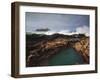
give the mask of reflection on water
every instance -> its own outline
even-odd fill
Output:
[[[72,48],[68,48],[68,49],[63,50],[51,58],[48,62],[50,66],[57,65],[69,65],[80,64],[84,64],[84,61],[82,55],[78,53]]]

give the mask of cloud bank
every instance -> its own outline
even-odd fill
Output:
[[[89,27],[87,26],[80,26],[82,27],[77,27],[75,31],[73,32],[69,31],[71,30],[66,30],[54,31],[41,32],[35,32],[33,33],[42,34],[51,35],[56,33],[68,35],[79,34],[86,34],[84,35],[89,36]]]
[[[85,36],[89,36],[89,27],[88,26],[85,26],[81,27],[77,27],[76,30],[77,33],[81,33],[87,35]]]

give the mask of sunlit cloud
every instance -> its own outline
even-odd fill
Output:
[[[47,32],[43,31],[38,32],[40,31],[36,32],[33,33],[40,34],[52,35],[56,33],[67,35],[80,34],[86,34],[84,35],[89,36],[89,27],[87,26],[80,26],[82,27],[77,27],[75,31],[73,32],[69,31],[71,30],[65,29],[67,30],[54,31],[50,30],[52,31],[45,31]]]
[[[87,26],[83,26],[81,27],[77,27],[76,30],[77,33],[86,34],[84,35],[89,36],[89,27]]]

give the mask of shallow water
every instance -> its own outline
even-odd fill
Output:
[[[82,64],[84,63],[83,58],[83,57],[72,48],[67,48],[69,49],[65,49],[61,51],[52,57],[48,62],[48,63],[50,66],[59,65],[69,65]]]

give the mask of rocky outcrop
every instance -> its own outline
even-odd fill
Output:
[[[81,41],[76,42],[73,46],[78,53],[82,55],[84,59],[84,63],[89,63],[89,38],[83,38],[81,39],[79,40]]]
[[[73,36],[69,36],[56,34],[57,35],[52,35],[50,36],[46,35],[44,36],[43,34],[42,38],[39,34],[40,38],[37,36],[37,40],[36,37],[31,39],[28,39],[28,41],[26,41],[26,65],[28,67],[37,66],[44,65],[42,66],[48,65],[47,63],[48,59],[49,59],[63,49],[70,47],[71,47],[75,48],[77,52],[79,52],[83,56],[85,63],[89,63],[89,38],[84,36],[74,37],[77,35]]]

